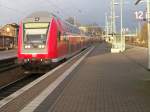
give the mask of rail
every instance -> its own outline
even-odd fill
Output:
[[[14,58],[11,58],[0,60],[0,72],[3,72],[16,67],[19,65],[16,63],[17,58],[16,57],[12,57]]]

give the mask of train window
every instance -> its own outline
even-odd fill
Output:
[[[23,36],[24,40],[23,38],[25,44],[30,43],[30,44],[32,43],[36,44],[34,43],[38,44],[39,42],[39,44],[41,43],[45,44],[47,39],[47,35],[48,31],[49,23],[25,23],[24,26],[24,38]]]
[[[41,43],[45,44],[47,37],[47,30],[45,29],[26,29],[25,32],[24,39],[24,43]]]

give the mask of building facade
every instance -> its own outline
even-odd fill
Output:
[[[4,49],[15,48],[17,47],[17,43],[18,29],[20,27],[16,24],[8,24],[0,28],[0,49]]]

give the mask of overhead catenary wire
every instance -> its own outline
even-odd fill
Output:
[[[49,4],[47,5],[51,5],[54,9],[56,14],[57,14],[63,18],[64,19],[66,19],[68,17],[73,17],[75,20],[75,15],[71,14],[70,15],[68,11],[67,13],[68,10],[61,8],[56,4],[52,1],[50,0],[51,1],[47,0],[45,1]],[[77,11],[81,13],[81,10],[76,8],[75,8]],[[74,7],[74,6],[73,5],[73,7]],[[65,10],[65,11],[64,12],[64,10]]]
[[[62,17],[64,18],[64,16],[70,16],[70,14],[67,14],[67,12],[63,11],[63,9],[62,9],[56,5],[54,2],[48,0],[45,0],[50,5],[54,8],[56,14],[60,15]],[[63,13],[61,14],[61,13]],[[63,11],[63,12],[62,12]],[[60,13],[61,12],[61,13]]]

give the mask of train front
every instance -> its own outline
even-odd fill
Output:
[[[47,21],[47,22],[40,20],[42,18],[32,17],[34,18],[29,18],[27,19],[21,23],[19,31],[18,42],[18,58],[19,62],[24,68],[28,70],[32,69],[39,69],[39,66],[42,67],[41,65],[43,65],[43,66],[51,63],[49,59],[48,58],[48,47],[47,49],[48,38],[49,32],[50,22]]]

